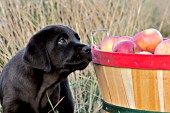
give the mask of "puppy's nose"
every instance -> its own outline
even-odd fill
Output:
[[[91,47],[89,46],[84,46],[82,49],[82,53],[88,54],[91,53]]]

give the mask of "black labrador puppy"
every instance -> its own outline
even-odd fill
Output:
[[[70,28],[66,26],[62,25],[49,25],[39,31],[34,35],[32,37],[26,47],[21,50],[7,63],[2,72],[2,75],[0,79],[0,96],[1,102],[3,109],[3,113],[48,113],[52,108],[49,103],[49,99],[54,107],[59,102],[62,97],[63,99],[56,108],[60,113],[74,113],[74,106],[71,93],[68,82],[67,76],[72,72],[76,70],[81,70],[87,67],[92,58],[91,51],[90,47],[81,43],[80,44],[80,39],[78,34]]]

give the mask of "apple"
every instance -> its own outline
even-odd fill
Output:
[[[133,37],[127,36],[123,36],[119,38],[118,39],[112,46],[113,49],[118,43],[119,43],[123,41],[134,41]]]
[[[163,38],[161,34],[158,30],[151,28],[149,29],[147,29],[138,33],[134,36],[134,41],[139,45],[142,50],[142,51],[146,51],[154,53],[156,46],[163,41]]]
[[[170,55],[170,39],[169,39],[162,41],[156,48],[154,54],[159,55]]]
[[[101,50],[111,52],[112,51],[112,47],[115,42],[117,42],[117,41],[119,38],[119,36],[112,36],[104,38],[102,42],[101,43],[100,48]]]
[[[136,53],[141,52],[141,48],[133,41],[125,40],[127,41],[122,41],[118,43],[114,48],[113,46],[112,52],[116,52],[129,53]]]
[[[153,55],[153,53],[146,51],[142,51],[137,54],[148,54]]]

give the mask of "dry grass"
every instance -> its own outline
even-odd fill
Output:
[[[111,36],[112,35],[128,35],[132,36],[139,31],[150,27],[154,27],[162,32],[163,36],[170,37],[170,21],[169,23],[170,17],[169,9],[170,1],[168,0],[105,0],[3,0],[0,4],[0,72],[2,68],[15,53],[21,48],[25,46],[31,36],[37,31],[48,24],[63,24],[67,25],[71,27],[78,32],[81,37],[82,42],[90,44],[89,35],[90,35],[90,31],[96,29],[107,28]],[[72,91],[76,102],[76,113],[99,113],[101,108],[100,99],[100,94],[98,88],[97,83],[92,65],[90,65],[87,69],[83,71],[78,71],[74,73],[69,77],[71,84]]]

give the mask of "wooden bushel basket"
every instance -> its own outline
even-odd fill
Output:
[[[110,105],[109,107],[105,107],[105,110],[109,112],[114,111],[111,113],[147,113],[166,112],[170,112],[170,55],[159,55],[133,54],[119,53],[105,52],[100,50],[95,47],[97,46],[93,44],[92,48],[93,60],[95,70],[99,86],[102,96],[102,98],[105,104],[103,105],[107,106],[106,104]],[[111,109],[113,110],[108,110],[106,109]],[[117,109],[117,111],[115,110],[113,109]]]

